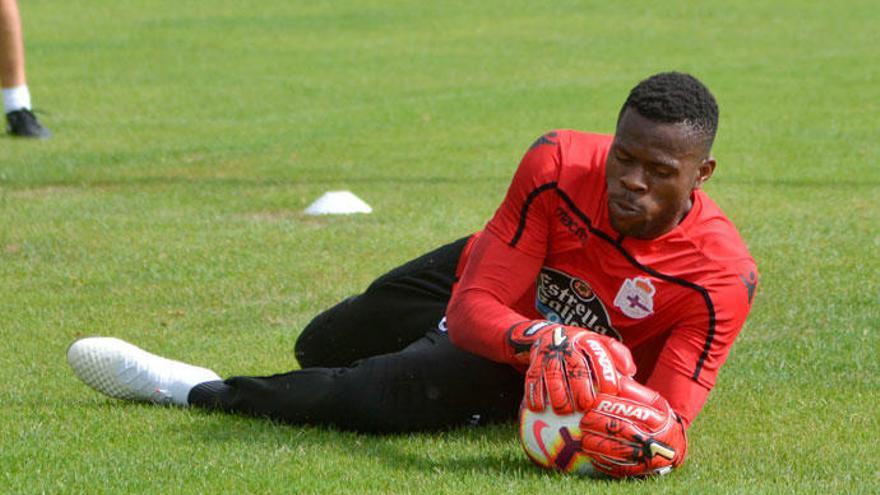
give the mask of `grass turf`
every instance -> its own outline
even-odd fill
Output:
[[[69,1],[30,0],[21,4],[26,32],[29,83],[42,121],[56,133],[47,143],[0,139],[0,370],[0,482],[7,493],[511,493],[876,493],[880,488],[880,463],[876,459],[880,306],[880,155],[876,56],[878,9],[868,0],[837,4],[790,2],[502,2],[271,2]],[[514,426],[391,437],[364,436],[240,417],[122,403],[105,399],[77,382],[63,360],[66,346],[79,335],[105,334],[123,337],[158,353],[212,367],[222,375],[277,372],[296,366],[291,349],[299,329],[319,310],[360,289],[382,271],[482,225],[500,200],[520,155],[538,134],[556,127],[611,132],[625,94],[640,78],[668,68],[693,72],[713,89],[722,107],[721,127],[715,150],[720,167],[707,188],[740,228],[763,272],[755,307],[708,403],[690,430],[690,457],[685,467],[666,479],[616,483],[571,479],[532,468],[514,440]],[[371,203],[376,213],[355,218],[308,219],[299,212],[323,190],[349,188]]]

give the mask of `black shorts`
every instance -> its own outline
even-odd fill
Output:
[[[211,382],[195,387],[188,397],[191,405],[268,417],[292,423],[330,424],[340,428],[368,432],[397,432],[440,429],[458,425],[502,421],[515,418],[522,395],[523,377],[512,367],[471,354],[452,345],[445,333],[444,317],[462,250],[467,242],[465,238],[435,250],[393,270],[374,281],[364,293],[347,299],[314,318],[299,336],[295,350],[302,369],[266,377],[233,377],[221,382]]]

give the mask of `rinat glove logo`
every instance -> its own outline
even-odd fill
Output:
[[[605,379],[616,385],[617,381],[617,374],[613,364],[605,351],[604,347],[598,342],[592,339],[587,341],[587,343],[590,347],[598,356],[598,362],[602,370],[602,374]]]
[[[662,420],[662,416],[648,408],[625,404],[618,402],[613,402],[606,400],[602,400],[596,408],[596,412],[603,412],[620,416],[635,418],[644,421],[648,420],[652,416],[658,420]]]

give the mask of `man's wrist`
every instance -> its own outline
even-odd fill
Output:
[[[550,328],[557,325],[547,320],[526,320],[513,325],[508,329],[507,336],[507,342],[511,350],[512,355],[515,361],[524,364],[528,364],[529,360],[529,354],[534,343],[546,329]]]

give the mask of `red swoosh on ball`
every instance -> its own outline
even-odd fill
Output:
[[[541,431],[550,425],[541,420],[537,420],[533,425],[533,434],[535,437],[539,447],[544,455],[547,462],[551,462],[550,455],[545,446],[541,435]]]

